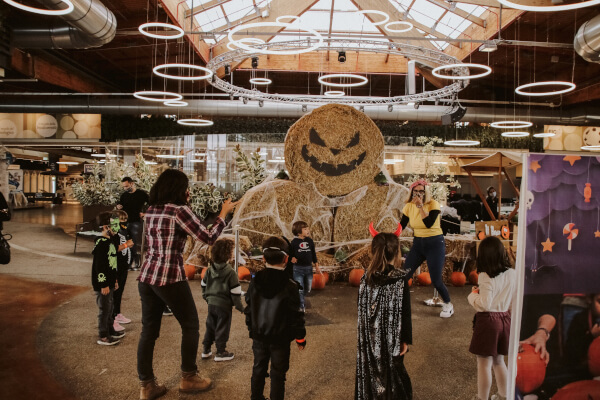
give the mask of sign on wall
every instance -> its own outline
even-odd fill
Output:
[[[8,138],[51,139],[100,139],[101,135],[101,114],[35,114],[13,113],[0,113],[0,139]]]
[[[556,135],[548,138],[544,138],[544,150],[555,150],[559,151],[563,150],[572,151],[581,151],[581,146],[596,146],[600,145],[600,127],[560,126],[562,125],[548,125],[544,127],[544,132],[554,133]]]

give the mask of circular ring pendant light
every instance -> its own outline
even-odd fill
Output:
[[[385,30],[392,33],[400,33],[407,32],[413,29],[413,24],[407,21],[395,21],[391,22],[388,22],[384,27]],[[398,29],[392,29],[391,26],[397,24],[401,24],[406,25],[406,28]]]
[[[158,39],[176,39],[184,36],[184,30],[176,25],[165,23],[153,22],[148,23],[144,23],[138,27],[139,32],[146,36]],[[171,29],[177,31],[177,33],[170,35],[161,35],[149,32],[145,29],[153,27],[161,27]]]
[[[239,43],[258,44],[263,44],[266,42],[265,41],[259,38],[242,38],[236,41]],[[228,49],[234,51],[232,50],[236,50],[236,47],[231,47],[236,45],[235,44],[234,42],[228,42],[227,45]],[[248,51],[246,52],[250,52],[252,51]]]
[[[4,0],[4,2],[14,7],[22,10],[27,12],[44,15],[53,16],[58,16],[65,15],[71,13],[74,9],[73,3],[69,0],[60,0],[68,7],[65,9],[53,10],[36,8],[24,5],[13,0]]]
[[[350,74],[340,73],[342,74],[332,74],[324,75],[318,78],[319,83],[326,86],[339,87],[355,87],[364,85],[368,83],[368,79],[365,77],[360,75]],[[350,83],[335,83],[326,81],[326,79],[331,79],[334,78],[345,78],[356,79],[360,82]]]
[[[588,146],[583,146],[582,145],[581,150],[590,151],[600,151],[600,145],[586,145]]]
[[[542,12],[564,11],[571,10],[593,6],[600,5],[600,0],[590,0],[566,5],[552,6],[529,6],[517,3],[512,2],[507,0],[498,0],[498,2],[507,7],[525,11]]]
[[[475,146],[480,144],[480,141],[474,140],[449,140],[444,142],[444,145],[453,146]]]
[[[444,65],[437,67],[432,70],[432,74],[437,77],[445,79],[456,80],[461,80],[474,79],[484,77],[491,74],[492,70],[491,67],[482,64],[466,63],[459,63],[455,64]],[[484,70],[482,73],[473,75],[459,75],[457,76],[440,74],[439,71],[451,69],[455,68],[478,68]]]
[[[344,91],[340,91],[334,90],[332,91],[327,91],[323,94],[327,97],[341,97],[345,96],[345,92]]]
[[[211,70],[201,66],[189,64],[177,63],[171,63],[169,64],[164,64],[158,65],[153,68],[153,72],[157,75],[168,79],[183,80],[185,81],[202,80],[212,77],[213,73]],[[159,71],[164,69],[168,69],[171,68],[187,68],[192,69],[200,71],[207,73],[203,75],[189,76],[183,76],[167,74]]]
[[[188,106],[188,102],[179,100],[168,100],[163,102],[165,106],[176,107],[184,107]]]
[[[182,95],[173,92],[161,91],[139,91],[133,93],[133,96],[139,99],[144,100],[150,101],[161,102],[177,100],[181,100],[183,97]],[[162,98],[152,97],[154,96],[163,96]],[[166,96],[170,96],[172,98],[166,98]]]
[[[572,91],[577,87],[574,83],[562,81],[546,81],[542,82],[538,82],[522,85],[516,88],[515,91],[518,94],[526,96],[546,96],[557,95],[567,93]],[[522,90],[524,89],[533,87],[537,87],[540,86],[566,86],[566,88],[561,90],[552,91],[544,92],[527,92]]]
[[[505,129],[514,129],[531,127],[533,125],[531,122],[523,121],[501,121],[497,122],[494,122],[490,124],[491,127]]]
[[[276,18],[276,20],[277,23],[287,23],[289,24],[294,22],[301,19],[299,18],[301,17],[294,15],[283,15]],[[281,21],[284,19],[289,19],[290,21],[285,22]]]
[[[384,19],[380,21],[376,22],[372,22],[372,24],[376,26],[384,24],[388,22],[389,20],[389,15],[386,13],[382,11],[376,10],[360,10],[355,13],[357,14],[366,16],[366,14],[377,14],[384,17]]]
[[[281,55],[295,55],[310,52],[319,49],[324,42],[322,35],[315,30],[307,27],[295,27],[298,29],[308,33],[316,38],[316,42],[308,47],[303,49],[287,50],[283,50],[279,51],[277,50],[259,49],[248,46],[241,41],[233,39],[233,36],[238,32],[242,30],[247,30],[253,28],[266,28],[273,27],[286,29],[292,25],[288,23],[272,22],[263,22],[259,23],[251,23],[238,26],[230,30],[228,36],[228,40],[236,46],[253,53]]]
[[[248,81],[252,84],[257,85],[268,85],[272,83],[272,80],[267,78],[252,78]]]
[[[556,135],[555,133],[549,132],[545,132],[543,133],[539,133],[533,134],[533,137],[540,138],[552,137]]]
[[[180,119],[176,122],[181,125],[192,126],[211,126],[215,123],[213,121],[209,120],[194,118],[190,118],[186,119]]]
[[[507,132],[502,132],[501,136],[506,137],[511,137],[515,138],[520,137],[527,137],[530,135],[529,132],[521,131],[509,131]]]

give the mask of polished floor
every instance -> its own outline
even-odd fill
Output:
[[[0,319],[3,332],[9,329],[15,334],[0,337],[0,379],[0,388],[12,387],[10,399],[62,399],[66,390],[74,399],[94,400],[107,399],[138,399],[139,391],[136,369],[136,348],[141,329],[141,307],[135,279],[137,272],[130,272],[124,293],[123,312],[134,321],[127,326],[127,335],[118,346],[107,348],[96,344],[97,309],[94,294],[90,286],[91,242],[84,240],[73,254],[74,237],[68,234],[82,218],[81,207],[76,205],[49,205],[42,209],[15,211],[13,221],[5,223],[5,232],[13,234],[11,263],[0,267],[1,287],[11,287],[10,280],[18,281],[25,279],[40,293],[46,292],[56,302],[42,296],[32,303],[15,301],[13,292],[0,292],[0,307],[12,307],[13,312]],[[292,351],[286,394],[286,399],[353,399],[356,362],[356,306],[357,290],[344,282],[337,282],[309,296],[311,305],[307,313],[307,348],[304,352]],[[450,319],[438,318],[440,309],[423,306],[423,301],[431,296],[432,288],[416,287],[411,290],[413,322],[413,345],[404,362],[413,382],[414,400],[463,400],[472,398],[476,391],[476,358],[468,352],[473,311],[466,301],[469,287],[449,288],[457,313]],[[194,399],[235,400],[248,398],[252,359],[251,345],[242,315],[234,311],[228,350],[236,354],[231,362],[198,361],[201,374],[213,378],[214,388],[208,393],[185,397],[177,392],[181,330],[174,317],[164,317],[160,337],[157,342],[154,363],[156,376],[170,389],[163,399]],[[39,362],[34,371],[46,373],[62,389],[54,393],[43,392],[22,375],[32,368],[20,364],[25,358],[26,353]],[[190,281],[201,321],[200,333],[202,338],[207,307],[201,296],[200,281]],[[61,284],[71,288],[72,297],[58,298],[63,291]],[[45,313],[33,313],[43,304],[54,305]],[[25,334],[32,329],[33,340]],[[27,286],[18,282],[21,289]]]

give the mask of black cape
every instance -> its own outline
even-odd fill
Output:
[[[412,333],[410,299],[410,295],[405,272],[389,266],[385,272],[374,274],[370,283],[366,283],[366,273],[362,278],[359,290],[358,303],[358,340],[355,396],[356,400],[379,399],[412,400],[412,385],[404,364],[404,356],[400,356],[402,342],[412,344]]]

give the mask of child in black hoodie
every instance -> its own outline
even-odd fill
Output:
[[[290,342],[295,339],[299,350],[303,350],[306,344],[304,321],[304,314],[299,311],[300,306],[299,289],[298,285],[295,281],[291,280],[284,270],[288,259],[288,247],[285,241],[279,237],[269,237],[263,244],[263,258],[266,268],[256,273],[250,284],[245,298],[247,305],[245,310],[246,320],[250,335],[253,340],[254,363],[251,381],[251,400],[264,400],[263,393],[269,362],[271,362],[270,376],[271,380],[271,389],[270,396],[271,400],[284,400],[286,374],[289,368],[290,348]]]

